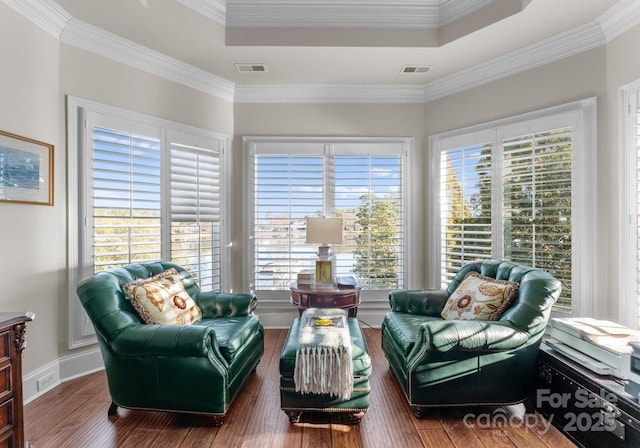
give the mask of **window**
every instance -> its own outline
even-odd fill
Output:
[[[573,184],[572,177],[574,146],[572,139],[574,132],[572,126],[556,129],[541,129],[535,132],[502,140],[503,163],[502,172],[502,224],[504,257],[512,261],[534,266],[551,273],[562,282],[562,292],[555,306],[569,311],[571,307],[572,287],[572,191]]]
[[[439,199],[430,207],[439,222],[432,240],[439,249],[439,259],[435,264],[437,284],[445,288],[463,264],[473,260],[506,259],[540,268],[553,274],[563,283],[563,289],[555,310],[574,314],[580,306],[588,310],[593,288],[588,277],[593,270],[592,262],[581,259],[577,254],[585,254],[592,250],[588,243],[592,235],[593,187],[586,179],[592,179],[593,123],[593,100],[581,102],[489,124],[432,137],[430,161],[437,164],[438,179],[433,191],[439,191]]]
[[[89,131],[93,133],[92,181],[86,199],[92,225],[86,229],[90,232],[91,250],[89,256],[93,261],[93,273],[133,263],[161,260],[161,173],[159,132],[154,135],[142,135],[129,131],[122,131],[114,128],[125,128],[125,123],[110,123],[92,115],[93,121],[106,123],[95,123]]]
[[[621,168],[620,185],[621,209],[619,278],[620,282],[620,322],[632,328],[640,328],[640,196],[639,192],[640,184],[640,80],[620,88],[620,134]]]
[[[74,98],[69,98],[69,145],[70,197],[77,198],[77,207],[70,207],[70,288],[74,288],[78,281],[97,272],[128,264],[168,260],[178,263],[188,270],[204,291],[227,289],[226,274],[223,270],[226,242],[223,219],[225,207],[224,194],[225,165],[224,156],[227,139],[210,132]],[[92,343],[93,331],[84,314],[76,309],[78,304],[74,302],[71,307],[72,321],[70,344],[75,347]]]
[[[343,218],[343,244],[333,246],[337,275],[354,275],[366,290],[380,292],[403,287],[406,282],[405,259],[407,241],[405,227],[407,210],[405,203],[406,161],[410,142],[406,139],[358,139],[354,140],[320,139],[257,138],[245,138],[245,158],[251,186],[248,200],[251,212],[246,232],[251,245],[247,284],[252,290],[271,291],[286,290],[300,270],[313,268],[316,258],[317,246],[305,244],[306,216],[335,216]],[[272,297],[282,297],[281,293]]]
[[[170,256],[171,260],[187,269],[196,279],[203,290],[222,290],[222,253],[223,249],[222,216],[223,201],[220,174],[222,170],[221,150],[211,150],[212,142],[199,142],[192,136],[169,132],[170,152],[170,204],[171,223]]]
[[[448,285],[464,262],[479,259],[490,259],[492,255],[492,215],[491,182],[492,169],[491,164],[491,143],[484,143],[463,147],[456,147],[442,150],[440,154],[440,176],[441,252],[441,275],[443,285]]]

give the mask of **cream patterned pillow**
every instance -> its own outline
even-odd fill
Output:
[[[476,272],[470,272],[450,296],[440,315],[445,319],[472,320],[498,320],[504,311],[511,303],[517,294],[519,286],[518,282],[499,280],[484,276]]]
[[[194,323],[202,318],[201,310],[185,290],[179,275],[174,267],[166,271],[152,277],[123,285],[124,292],[129,296],[132,304],[143,321],[148,324],[163,324],[186,325]]]

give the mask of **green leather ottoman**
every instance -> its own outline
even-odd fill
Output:
[[[352,362],[354,382],[351,395],[346,399],[328,394],[301,393],[296,391],[294,379],[294,373],[301,321],[301,317],[297,317],[291,326],[280,357],[280,386],[281,408],[288,416],[291,423],[298,423],[304,413],[313,414],[322,413],[337,414],[341,417],[346,417],[346,423],[357,424],[369,407],[369,376],[371,372],[371,362],[362,330],[356,318],[347,317],[347,325],[350,336],[352,351]]]

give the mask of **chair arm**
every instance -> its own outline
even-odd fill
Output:
[[[208,291],[199,293],[196,300],[204,318],[233,317],[246,316],[252,314],[257,305],[257,298],[254,294],[232,293],[223,293]]]
[[[398,312],[430,316],[439,316],[447,300],[449,295],[445,289],[439,290],[398,290],[389,292],[389,303],[392,310]]]
[[[111,342],[111,347],[116,354],[128,357],[186,356],[207,357],[215,353],[219,359],[223,359],[218,350],[215,331],[210,327],[194,325],[137,325],[128,327],[116,335]]]
[[[492,352],[496,352],[515,349],[525,344],[529,337],[528,333],[517,329],[507,322],[498,321],[448,320],[426,321],[421,326],[415,345],[409,358],[416,356],[418,352],[447,352],[453,350]]]

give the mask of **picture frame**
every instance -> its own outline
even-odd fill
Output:
[[[54,145],[25,137],[6,132],[0,130],[0,202],[6,202],[53,206],[53,157]]]

